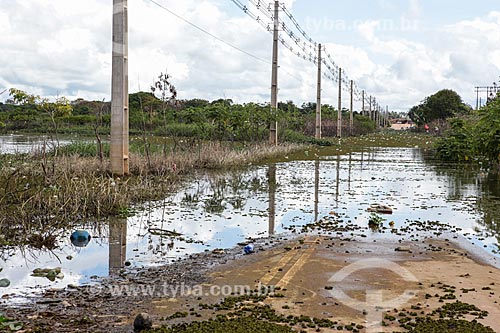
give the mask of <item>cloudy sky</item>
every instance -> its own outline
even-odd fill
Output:
[[[359,86],[393,109],[404,111],[439,89],[448,88],[458,91],[468,103],[475,104],[474,85],[489,85],[500,78],[500,11],[497,0],[462,1],[444,0],[285,0],[285,5],[314,40],[324,43],[335,60]],[[270,94],[271,58],[272,35],[244,13],[230,0],[155,0],[162,5],[224,40],[266,61],[261,61],[233,49],[186,24],[148,0],[129,0],[130,22],[130,91],[148,90],[155,77],[164,70],[170,73],[182,99],[195,98],[215,99],[225,97],[240,102],[267,102]],[[7,88],[15,87],[45,96],[65,95],[71,98],[110,99],[112,0],[0,0],[0,92]],[[282,47],[280,53],[280,100],[293,100],[297,103],[316,100],[316,68]],[[336,104],[337,94],[335,84],[325,80],[323,94],[325,103]],[[0,96],[0,102],[8,97],[6,93]]]

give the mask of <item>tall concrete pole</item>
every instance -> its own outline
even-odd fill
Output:
[[[387,105],[386,107],[385,122],[384,126],[389,126],[389,106]]]
[[[321,139],[322,137],[322,129],[321,98],[321,90],[322,80],[321,82],[322,74],[322,68],[321,70],[322,64],[322,46],[323,45],[319,44],[318,49],[318,72],[317,93],[317,97],[316,120],[316,128],[315,135],[316,139]]]
[[[273,116],[277,116],[278,102],[278,53],[279,31],[279,1],[277,0],[275,2],[274,19],[273,47],[272,74],[271,99],[271,112]],[[278,145],[278,125],[276,120],[272,120],[270,126],[270,134],[269,141],[270,145]]]
[[[369,117],[372,121],[373,118],[372,117],[372,96],[370,96],[369,99]]]
[[[365,115],[365,92],[363,89],[362,94],[362,115]]]
[[[111,170],[114,175],[122,176],[129,174],[129,109],[128,86],[128,13],[127,0],[113,0],[113,20],[112,75],[112,80],[111,123],[111,131],[110,154]]]
[[[342,136],[342,70],[343,69],[339,68],[339,83],[338,102],[338,110],[337,129],[337,137],[341,138]]]
[[[380,107],[377,103],[376,111],[375,112],[375,116],[377,127],[380,128],[380,121],[379,123],[380,117]]]
[[[354,99],[353,101],[354,87],[354,82],[352,79],[350,82],[350,134],[352,137],[353,133],[354,120],[353,113],[353,105]]]
[[[379,127],[382,127],[383,114],[383,110],[382,106],[379,106],[379,119],[378,124],[379,122]]]

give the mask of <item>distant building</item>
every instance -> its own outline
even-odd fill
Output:
[[[401,119],[392,119],[391,122],[391,129],[399,131],[413,129],[411,128],[415,128],[415,124],[409,119],[403,118],[399,118]]]

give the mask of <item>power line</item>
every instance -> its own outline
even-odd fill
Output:
[[[179,15],[157,2],[153,0],[149,0],[149,1],[157,6],[162,9],[196,29],[206,34],[220,42],[226,45],[259,61],[267,64],[271,64],[268,61],[250,53],[230,43],[225,41],[206,30],[191,22]]]
[[[279,35],[278,40],[284,47],[297,57],[316,65],[318,62],[317,53],[319,44],[310,37],[287,8],[282,4],[280,4],[280,9],[292,23],[292,27],[299,31],[295,34],[294,30],[288,27],[286,22],[280,18],[278,20],[279,27],[284,33]],[[263,26],[268,32],[273,33],[274,29],[274,13],[269,3],[266,5],[263,0],[248,0],[248,5],[244,4],[241,0],[230,0],[235,4],[246,14]],[[334,82],[339,83],[339,72],[340,68],[328,51],[324,48],[325,57],[321,60],[326,69],[322,72],[322,76]],[[351,91],[351,80],[343,70],[343,77],[340,83],[342,90],[349,92]],[[353,80],[353,88],[352,92],[356,101],[362,101],[361,93],[357,85]],[[264,20],[250,9],[252,4],[258,11],[264,15]],[[272,22],[266,24],[266,19],[270,19]],[[291,45],[296,43],[296,46]],[[304,39],[299,36],[300,34]]]
[[[148,0],[160,8],[166,11],[172,15],[198,30],[206,34],[220,42],[259,61],[269,65],[271,62],[250,53],[220,38],[186,19],[172,11],[164,6],[153,0]],[[284,72],[293,78],[299,81],[303,80],[288,71],[284,70]],[[255,14],[250,15],[251,12],[247,10],[247,14],[249,14],[252,18],[256,19],[257,16],[253,15]],[[236,5],[241,8],[238,1],[232,0]],[[265,29],[267,27],[264,25]],[[267,29],[270,30],[270,28]]]

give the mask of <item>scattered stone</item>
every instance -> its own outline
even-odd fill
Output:
[[[139,331],[141,331],[152,328],[152,320],[149,314],[147,313],[141,313],[136,316],[136,317],[134,321],[134,330]]]
[[[408,246],[401,246],[399,247],[398,247],[394,250],[397,252],[407,252],[411,253],[412,252],[410,247]]]
[[[48,279],[53,282],[57,279],[64,279],[64,275],[61,271],[61,269],[62,268],[58,267],[53,269],[47,268],[43,269],[41,268],[37,268],[33,271],[32,276],[35,277],[43,277]]]
[[[225,254],[225,250],[223,249],[215,249],[211,252],[216,255],[221,255]]]

